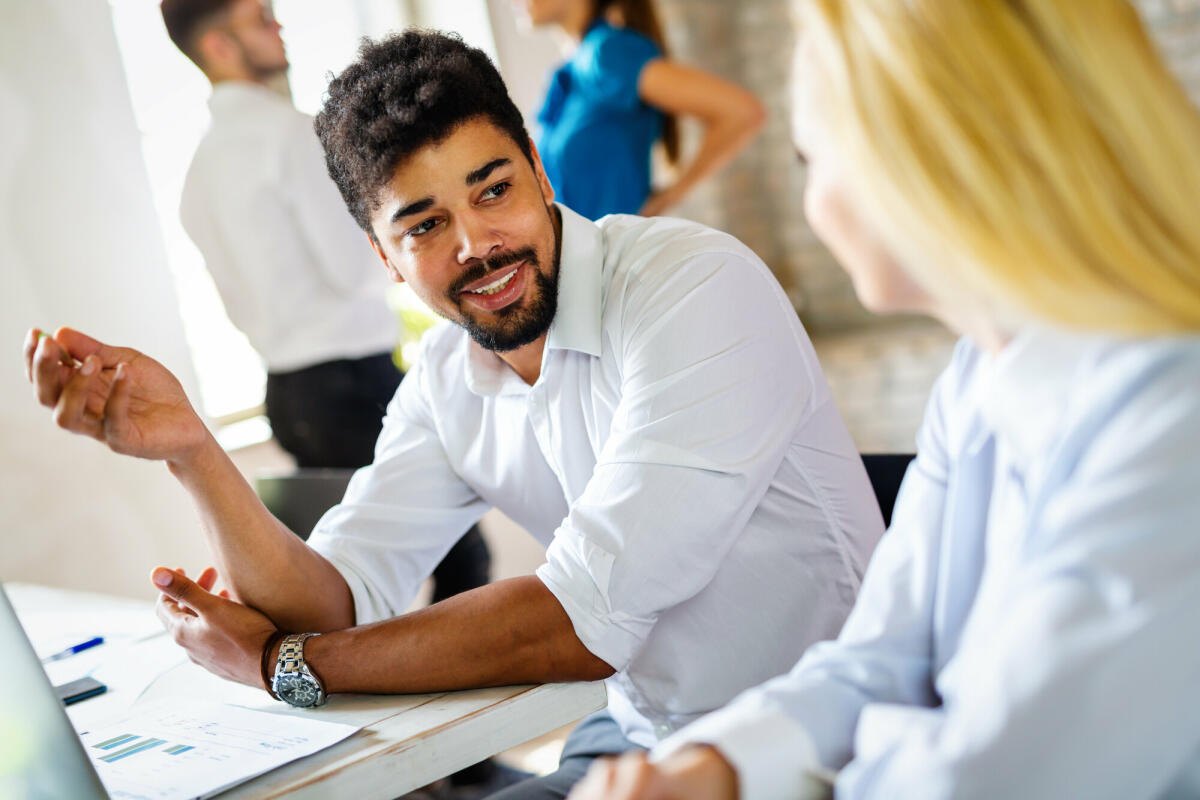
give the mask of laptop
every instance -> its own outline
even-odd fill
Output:
[[[38,658],[23,630],[2,586],[0,586],[0,798],[19,800],[74,798],[89,800],[108,796]]]

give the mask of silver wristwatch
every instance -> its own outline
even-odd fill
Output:
[[[289,634],[282,641],[271,686],[273,692],[277,697],[293,706],[307,708],[324,704],[327,698],[325,691],[320,681],[305,662],[303,653],[305,640],[318,634],[313,633]]]

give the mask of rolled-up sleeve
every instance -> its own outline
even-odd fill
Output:
[[[357,625],[394,617],[408,609],[423,581],[465,531],[489,508],[452,468],[429,413],[423,359],[419,358],[389,405],[373,464],[354,473],[343,502],[329,510],[318,523],[308,543],[339,570],[353,594]]]
[[[585,647],[619,671],[629,663],[663,611],[694,596],[710,581],[766,491],[810,403],[811,385],[798,336],[779,336],[780,329],[799,329],[794,314],[764,268],[739,252],[698,255],[682,268],[662,270],[633,282],[613,282],[623,296],[607,300],[621,309],[620,335],[605,344],[620,349],[621,393],[608,437],[589,481],[556,532],[538,575],[560,601]],[[729,313],[730,308],[753,309],[754,313]]]

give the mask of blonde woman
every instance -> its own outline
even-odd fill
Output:
[[[571,56],[551,76],[538,118],[540,130],[537,143],[543,166],[562,203],[592,220],[613,212],[659,216],[680,202],[696,185],[719,170],[749,144],[765,123],[765,110],[755,95],[710,73],[681,64],[669,56],[653,0],[518,0],[531,24],[558,29],[570,44]],[[703,124],[703,138],[695,154],[682,160],[677,116],[691,116]],[[661,142],[668,162],[677,169],[674,181],[655,190],[651,183],[651,154],[654,143]]]
[[[857,604],[838,640],[811,647],[791,673],[750,692],[660,744],[648,760],[632,756],[596,767],[572,798],[785,798],[803,796],[814,774],[836,770],[835,794],[849,798],[1155,798],[1200,796],[1200,372],[1200,121],[1181,88],[1169,76],[1130,5],[1122,0],[811,0],[803,5],[803,37],[797,64],[796,140],[809,165],[806,211],[812,225],[847,269],[863,302],[878,312],[916,310],[940,319],[965,336],[934,391],[892,522],[868,569]]]

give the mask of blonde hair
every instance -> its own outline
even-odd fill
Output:
[[[1133,8],[1122,0],[800,0],[802,35],[825,103],[822,121],[845,158],[867,212],[912,277],[940,300],[979,307],[1012,324],[1040,320],[1068,327],[1136,334],[1156,334],[1200,330],[1200,115],[1162,62]]]

